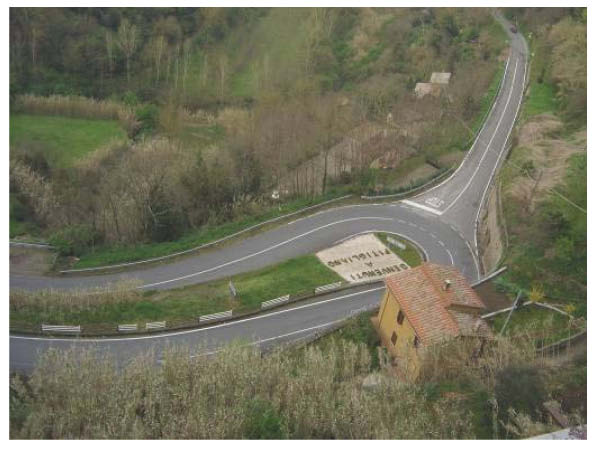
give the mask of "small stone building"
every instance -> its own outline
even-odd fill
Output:
[[[386,290],[381,302],[378,315],[372,321],[380,336],[383,345],[393,359],[393,363],[400,375],[409,380],[414,380],[419,376],[424,351],[431,346],[455,338],[467,337],[484,339],[492,336],[491,331],[488,325],[480,316],[485,309],[484,304],[461,273],[453,266],[446,266],[433,263],[425,263],[417,267],[397,273],[386,278]]]

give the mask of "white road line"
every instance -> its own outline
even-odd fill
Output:
[[[408,200],[402,200],[401,202],[410,206],[421,209],[436,215],[441,215],[444,213],[438,210],[418,203]]]
[[[440,240],[438,240],[438,242],[444,249],[445,247],[444,243]]]
[[[299,334],[326,327],[343,322],[347,320],[347,317],[342,319],[336,320],[319,325],[304,329],[302,329],[288,333],[273,337],[268,337],[270,338],[256,340],[250,343],[239,346],[242,347],[255,346],[263,343]],[[190,356],[190,358],[194,358],[211,355],[224,351],[224,349],[220,349],[216,350],[197,354]]]
[[[441,182],[437,185],[419,194],[412,197],[413,198],[419,197],[425,195],[430,192],[440,187],[450,181],[462,168],[467,160],[474,151],[473,151],[479,138],[482,133],[488,122],[487,117],[486,119],[480,131],[478,132],[474,142],[457,169],[446,179]],[[506,79],[508,72],[509,63],[513,53],[511,48],[509,56],[506,63],[504,72],[498,93],[494,100],[488,116],[489,117],[499,100],[499,95],[501,88],[505,85]]]
[[[264,314],[252,317],[202,328],[176,332],[134,337],[118,338],[101,338],[97,339],[77,338],[47,338],[10,335],[10,339],[31,340],[38,340],[51,342],[58,341],[65,341],[75,343],[91,343],[127,341],[166,338],[177,336],[203,332],[223,327],[230,327],[242,323],[250,321],[257,320],[295,311],[309,308],[336,301],[385,289],[385,286],[374,288],[341,296],[334,298],[279,311]]]
[[[478,172],[481,167],[483,161],[489,152],[489,149],[494,139],[498,133],[502,121],[506,115],[507,111],[508,105],[512,97],[514,90],[514,82],[515,82],[518,64],[518,58],[515,62],[515,65],[511,87],[506,103],[503,109],[503,111],[497,124],[494,132],[488,143],[484,152],[477,166],[472,175],[463,189],[459,193],[451,203],[446,207],[442,213],[446,213],[458,200],[464,193],[473,181]]]
[[[269,247],[262,250],[228,262],[197,272],[171,279],[154,283],[142,285],[135,288],[140,289],[153,287],[186,279],[217,270],[243,261],[277,248],[296,240],[325,228],[336,225],[341,223],[359,220],[377,220],[392,221],[392,218],[380,217],[360,217],[354,218],[346,219],[324,225]]]

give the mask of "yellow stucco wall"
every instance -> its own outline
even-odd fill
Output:
[[[400,307],[398,303],[388,290],[385,293],[380,306],[378,318],[378,327],[383,341],[386,346],[389,353],[397,359],[397,364],[401,370],[413,379],[417,377],[420,368],[418,352],[413,343],[416,333],[405,315],[402,324],[398,324],[397,318]],[[397,336],[397,340],[394,346],[391,340],[394,331]]]

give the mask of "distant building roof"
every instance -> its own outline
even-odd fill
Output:
[[[460,272],[452,266],[445,266],[432,263],[425,263],[417,267],[389,276],[386,280],[387,287],[398,302],[415,331],[421,343],[428,346],[445,339],[461,336],[472,336],[487,337],[491,336],[491,330],[485,321],[480,318],[480,314],[485,308],[483,303]]]
[[[433,72],[431,76],[430,82],[432,83],[439,84],[449,84],[449,81],[451,77],[451,73],[449,72]]]

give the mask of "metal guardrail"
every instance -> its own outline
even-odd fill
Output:
[[[390,198],[397,198],[407,196],[422,190],[430,185],[435,183],[443,179],[449,174],[454,171],[456,167],[453,166],[419,186],[411,188],[411,189],[396,193],[381,195],[362,195],[359,197],[363,200],[378,200]]]
[[[160,329],[164,329],[166,326],[166,322],[164,321],[161,321],[157,322],[150,322],[146,323],[145,329],[149,330]]]
[[[28,247],[44,249],[52,249],[55,248],[51,245],[47,243],[24,242],[14,241],[9,241],[9,245],[11,246],[22,247]]]
[[[342,281],[338,281],[340,282],[337,282],[321,286],[315,288],[314,293],[316,294],[320,293],[327,292],[334,290],[342,285]]]
[[[474,288],[496,277],[502,273],[507,270],[507,266],[505,266],[487,275],[483,278],[471,284],[471,287]]]
[[[81,333],[81,325],[76,326],[62,325],[50,325],[42,324],[41,326],[42,332],[68,333]]]
[[[210,314],[200,316],[199,318],[199,322],[211,321],[220,319],[227,318],[232,316],[233,310],[228,310],[228,311]]]
[[[136,324],[125,324],[121,325],[118,325],[118,331],[121,332],[133,332],[138,330],[138,325]]]
[[[289,301],[290,297],[290,295],[289,294],[270,300],[261,303],[261,309],[265,309],[285,302]]]

